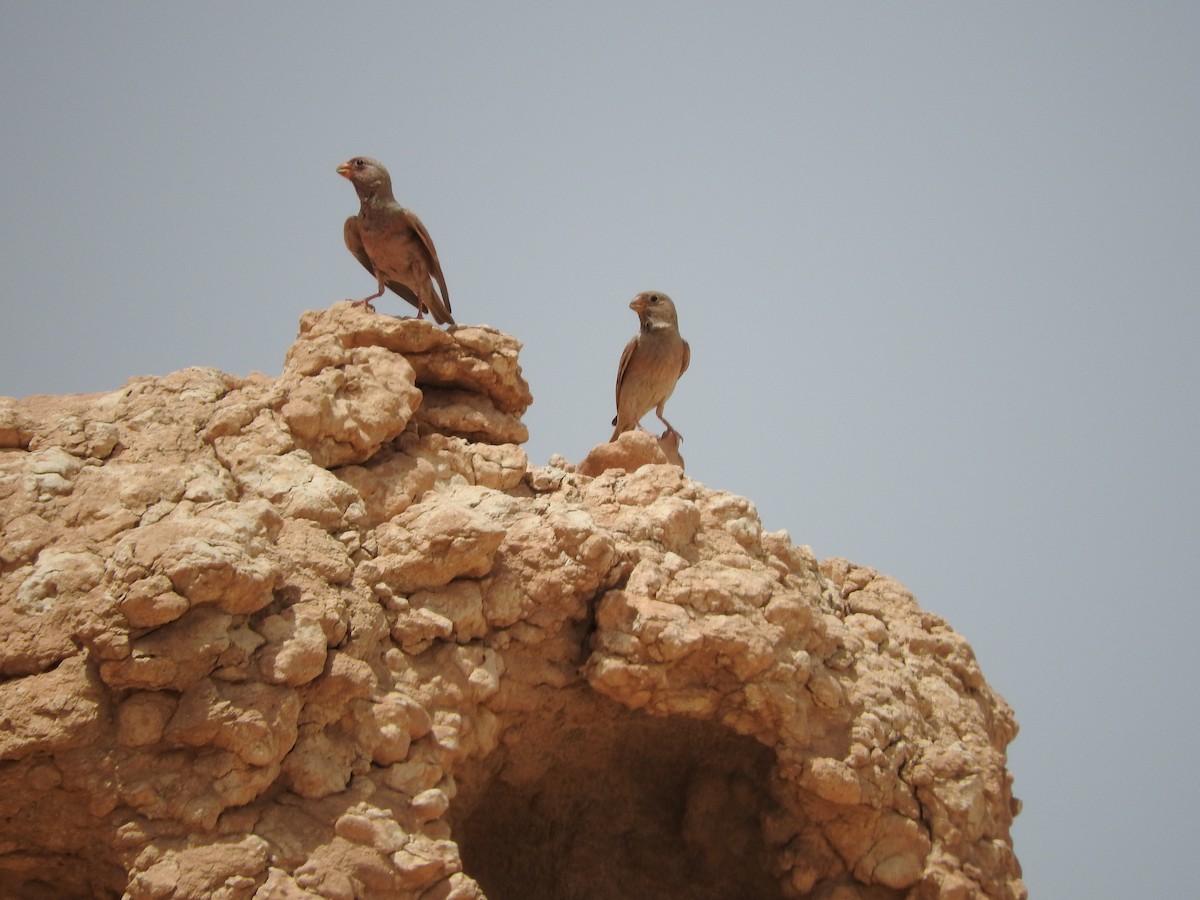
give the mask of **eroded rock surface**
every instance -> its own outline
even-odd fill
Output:
[[[1025,898],[1008,831],[1016,809],[1004,752],[1017,730],[1011,710],[983,679],[968,643],[891,579],[842,560],[818,561],[783,532],[764,532],[751,502],[690,481],[652,437],[631,432],[581,465],[528,466],[521,416],[531,401],[512,338],[485,328],[440,329],[340,305],[305,316],[280,378],[238,378],[202,368],[135,380],[113,393],[0,402],[0,898],[492,898]]]

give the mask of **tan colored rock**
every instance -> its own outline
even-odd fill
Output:
[[[528,430],[516,416],[479,402],[477,395],[467,391],[426,388],[425,401],[417,415],[418,420],[427,430],[441,434],[462,436],[470,440],[483,439],[499,439],[508,443],[522,443],[528,439]]]
[[[306,372],[297,377],[285,367],[284,378],[287,398],[279,412],[299,447],[307,452],[316,464],[325,467],[357,462],[371,457],[383,444],[400,435],[422,397],[415,385],[415,373],[405,359],[380,348],[371,347],[347,351],[345,359],[314,374]]]
[[[367,465],[348,466],[334,470],[337,476],[358,494],[364,505],[363,525],[372,528],[397,516],[433,489],[438,479],[434,465],[424,458],[406,453],[383,451]]]
[[[487,328],[437,327],[342,305],[305,315],[280,377],[238,378],[198,367],[96,395],[0,400],[0,782],[0,883],[11,897],[462,899],[581,896],[623,898],[1025,898],[1009,829],[1018,809],[1004,753],[1017,731],[1011,709],[987,685],[968,643],[888,576],[843,560],[819,560],[783,532],[765,532],[751,502],[689,480],[675,443],[636,430],[595,449],[577,469],[562,460],[532,470],[520,445],[530,395],[517,363],[518,341]]]
[[[579,474],[595,476],[611,469],[633,471],[643,465],[668,463],[684,468],[684,462],[679,452],[679,437],[676,433],[658,437],[639,429],[623,432],[614,442],[597,445],[578,466]]]
[[[384,582],[397,591],[408,592],[444,586],[457,578],[468,577],[479,578],[491,571],[496,551],[504,537],[503,525],[471,504],[478,495],[473,492],[452,490],[433,499],[411,507],[390,522],[382,524],[376,532],[379,554],[374,563]],[[458,502],[458,494],[466,492],[465,502]]]

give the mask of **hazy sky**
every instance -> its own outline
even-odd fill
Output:
[[[1194,880],[1200,681],[1191,657],[1200,625],[1195,556],[1200,538],[1200,278],[1200,5],[1193,2],[653,3],[0,3],[0,395],[114,390],[128,378],[200,365],[277,374],[302,312],[373,291],[373,282],[342,245],[342,220],[357,209],[353,188],[333,170],[350,155],[375,155],[390,167],[399,200],[422,216],[439,249],[459,323],[493,325],[524,340],[523,367],[534,394],[528,451],[538,465],[557,452],[576,462],[609,434],[617,360],[637,324],[628,300],[652,287],[674,297],[693,360],[668,407],[693,478],[753,498],[765,522],[825,556],[846,556],[896,576],[973,642],[988,680],[1014,705],[1022,730],[1008,757],[1024,807],[1013,834],[1033,898],[1181,897]],[[384,313],[412,311],[394,296],[376,305]]]

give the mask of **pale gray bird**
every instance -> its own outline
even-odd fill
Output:
[[[616,427],[609,441],[615,441],[621,433],[636,428],[644,415],[653,407],[657,416],[667,428],[667,433],[683,438],[663,416],[664,407],[681,375],[687,370],[690,362],[690,346],[679,334],[676,310],[672,300],[665,293],[652,291],[639,294],[629,305],[639,315],[640,331],[626,345],[620,361],[616,385],[617,414],[612,424]]]
[[[344,237],[347,248],[377,280],[378,292],[354,303],[373,309],[371,302],[381,296],[387,287],[416,307],[418,320],[426,310],[438,324],[454,324],[446,283],[433,242],[425,227],[413,212],[399,205],[394,197],[389,173],[379,161],[365,157],[355,157],[337,167],[337,172],[351,181],[360,200],[360,212],[345,221]],[[440,290],[440,296],[434,287],[434,278]]]

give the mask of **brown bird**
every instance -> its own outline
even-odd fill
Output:
[[[360,200],[360,212],[345,221],[344,237],[347,248],[377,280],[377,293],[354,302],[373,310],[371,302],[379,297],[389,288],[417,308],[417,319],[427,310],[438,324],[454,324],[446,283],[432,239],[423,224],[413,212],[399,205],[394,197],[389,173],[379,161],[365,157],[355,157],[337,167],[337,172],[351,181]],[[435,291],[432,279],[436,279],[441,295]]]
[[[621,433],[634,429],[649,410],[654,408],[657,416],[667,428],[667,433],[683,438],[663,416],[664,406],[671,395],[679,378],[688,368],[690,361],[690,346],[679,334],[676,309],[671,299],[662,292],[643,292],[628,305],[639,315],[640,331],[626,345],[620,361],[616,385],[617,414],[612,424],[616,427],[609,441],[615,441]]]

